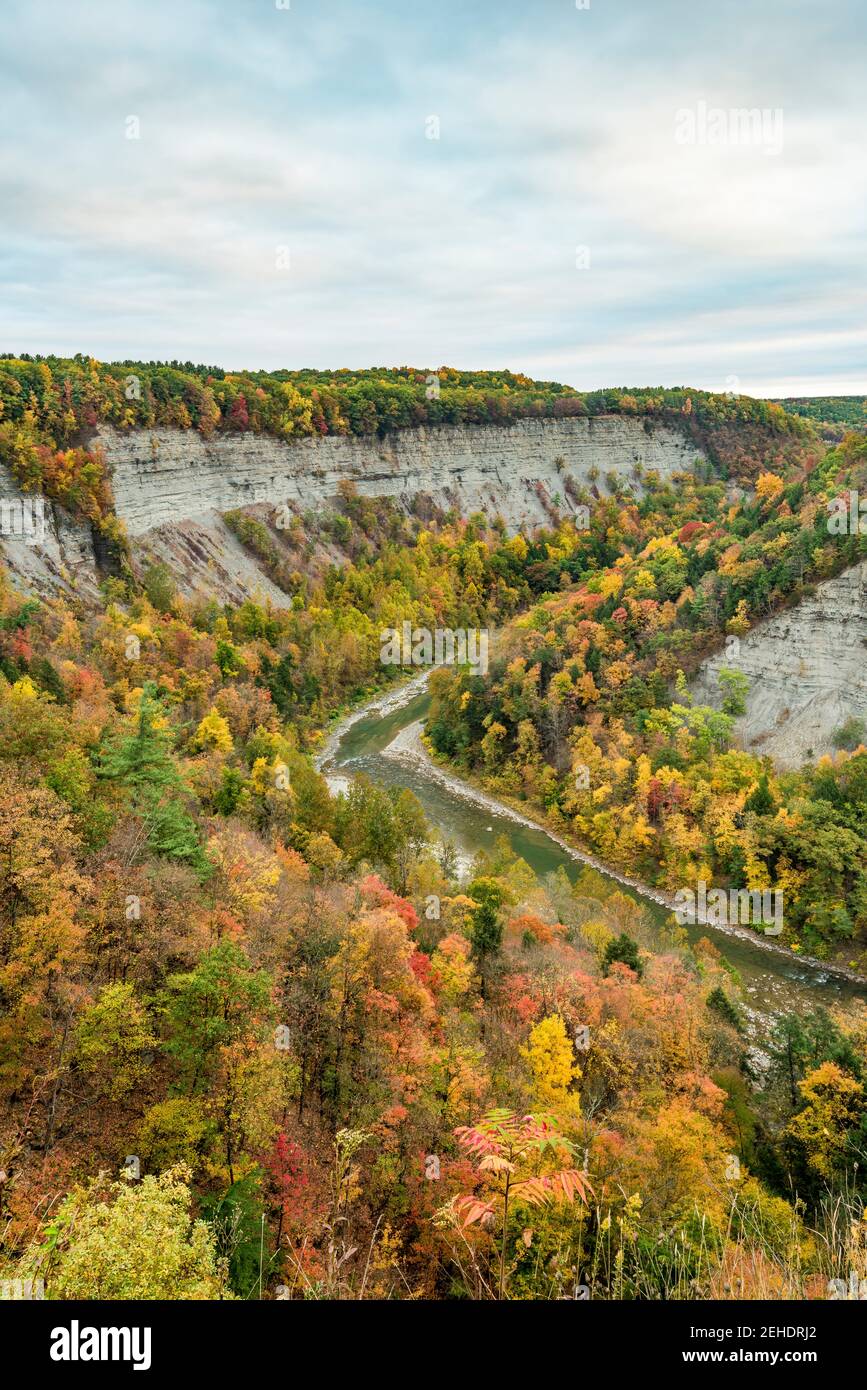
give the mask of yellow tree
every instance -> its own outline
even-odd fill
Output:
[[[214,749],[224,752],[231,752],[233,748],[233,742],[228,722],[213,706],[201,721],[196,731],[194,742],[194,746],[199,749]]]
[[[561,1016],[556,1014],[542,1019],[532,1030],[526,1047],[521,1049],[521,1053],[529,1065],[536,1095],[543,1105],[574,1114],[578,1111],[578,1097],[569,1091],[572,1082],[580,1077],[580,1070],[574,1061],[574,1049]]]
[[[783,490],[784,486],[783,479],[770,472],[762,472],[758,478],[756,484],[756,496],[763,502],[775,500]]]
[[[33,786],[10,771],[0,775],[0,1076],[16,1078],[27,1044],[40,1036],[52,1011],[48,1002],[53,993],[57,1014],[57,989],[64,996],[76,977],[83,959],[84,926],[80,906],[88,899],[93,883],[79,872],[76,861],[81,850],[66,807],[47,787]]]
[[[846,1163],[849,1131],[858,1123],[865,1107],[864,1087],[833,1062],[825,1061],[798,1084],[806,1105],[789,1123],[786,1135],[802,1149],[809,1167],[826,1179],[834,1178]]]

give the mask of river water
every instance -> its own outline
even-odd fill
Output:
[[[467,870],[479,850],[490,850],[497,838],[504,835],[515,852],[541,877],[562,867],[574,883],[585,869],[579,858],[542,828],[526,824],[514,812],[430,764],[418,747],[418,725],[426,716],[430,701],[423,674],[401,689],[361,709],[337,726],[316,760],[335,791],[346,786],[348,777],[363,772],[382,785],[408,787],[419,800],[431,825],[455,846],[462,869]],[[772,951],[707,924],[686,927],[691,940],[708,936],[740,975],[745,991],[751,1041],[760,1046],[770,1020],[785,1011],[804,1012],[817,1004],[849,1010],[867,996],[867,986],[840,977],[780,951]],[[640,903],[652,923],[659,927],[670,911],[637,890],[618,883],[617,888]]]

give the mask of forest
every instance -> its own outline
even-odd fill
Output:
[[[721,710],[692,705],[685,682],[702,656],[866,553],[862,536],[829,537],[823,508],[841,488],[864,486],[867,445],[855,434],[827,453],[811,430],[761,402],[632,392],[635,410],[702,414],[719,451],[708,467],[666,484],[651,474],[579,484],[567,473],[549,527],[511,536],[497,517],[411,514],[345,486],[332,507],[281,532],[240,511],[228,523],[286,596],[285,604],[190,599],[167,566],[136,564],[115,532],[123,563],[103,581],[100,603],[28,596],[4,572],[0,596],[0,1278],[43,1281],[48,1299],[548,1300],[827,1298],[829,1281],[853,1270],[867,1282],[867,1016],[861,1008],[782,1014],[760,1065],[746,1039],[743,983],[709,938],[691,944],[672,918],[660,933],[632,900],[595,872],[539,878],[499,840],[463,874],[412,793],[359,778],[335,793],[312,761],[333,718],[389,683],[378,654],[382,627],[489,627],[498,637],[489,675],[436,671],[427,740],[438,756],[650,882],[786,883],[800,906],[786,926],[785,947],[865,963],[867,754],[854,733],[836,757],[786,776],[730,744],[742,690],[732,675]],[[225,375],[189,364],[99,364],[51,359],[0,362],[0,447],[21,482],[44,487],[109,526],[110,486],[86,437],[98,422],[224,429],[395,428],[430,408],[423,373]],[[438,408],[522,415],[634,407],[508,376],[452,373]],[[575,787],[575,760],[590,766],[590,789]],[[129,374],[141,376],[141,400],[122,395]]]
[[[453,369],[373,369],[356,372],[258,372],[233,374],[189,363],[102,363],[80,354],[73,358],[0,356],[0,456],[24,490],[38,490],[95,523],[114,543],[120,541],[111,503],[110,483],[98,437],[98,427],[194,429],[206,439],[222,433],[265,433],[285,441],[328,435],[384,436],[391,431],[427,425],[507,425],[519,420],[622,413],[676,423],[727,467],[743,467],[753,452],[749,446],[771,434],[783,455],[802,451],[812,438],[810,425],[771,402],[686,389],[617,389],[585,393],[551,382],[538,382],[511,372],[464,372]]]
[[[864,722],[853,718],[837,730],[838,753],[784,774],[767,759],[732,746],[733,720],[743,712],[747,680],[737,669],[722,668],[720,708],[694,704],[687,680],[710,650],[731,652],[756,621],[813,592],[816,582],[867,557],[867,537],[829,534],[829,506],[838,495],[864,488],[867,444],[855,433],[793,480],[788,469],[761,472],[753,488],[732,501],[721,482],[681,478],[676,487],[650,488],[641,501],[616,495],[592,506],[589,531],[579,539],[563,532],[544,558],[527,551],[528,575],[541,566],[549,593],[514,620],[501,636],[498,658],[485,680],[462,670],[434,676],[435,706],[428,729],[432,748],[498,792],[528,802],[606,861],[667,889],[698,880],[752,890],[776,887],[790,899],[784,940],[791,950],[826,958],[837,956],[863,971],[867,965],[867,757]]]
[[[846,430],[867,430],[867,397],[861,396],[786,398],[777,402],[788,413],[818,422],[826,429],[838,431],[840,438]]]

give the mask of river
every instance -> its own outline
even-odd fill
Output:
[[[431,764],[418,743],[419,722],[425,719],[429,705],[425,671],[403,687],[366,704],[338,724],[327,739],[316,760],[334,791],[346,787],[348,777],[363,772],[382,785],[408,787],[419,800],[431,825],[455,846],[462,870],[467,871],[478,851],[491,848],[498,836],[505,836],[515,853],[541,877],[563,866],[574,883],[585,869],[580,854],[542,828],[527,822],[514,811]],[[739,974],[744,987],[751,1041],[760,1046],[770,1020],[787,1011],[805,1012],[817,1004],[849,1010],[867,996],[867,984],[845,978],[796,957],[783,948],[770,949],[750,939],[748,929],[738,936],[708,924],[686,927],[691,941],[708,936]],[[618,889],[640,903],[652,924],[659,928],[671,910],[653,899],[658,895],[618,882]]]

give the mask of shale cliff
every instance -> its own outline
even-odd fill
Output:
[[[381,440],[334,436],[288,444],[266,436],[247,434],[207,441],[193,431],[102,432],[101,437],[112,472],[116,508],[131,536],[177,519],[259,503],[293,502],[307,508],[335,496],[341,481],[352,481],[362,494],[395,497],[406,502],[423,493],[440,507],[501,514],[511,528],[547,519],[537,484],[549,498],[563,494],[567,474],[586,486],[591,468],[598,468],[602,488],[606,471],[626,478],[637,463],[666,477],[692,466],[697,450],[684,436],[663,425],[646,430],[642,422],[618,415],[583,419],[521,421],[509,426],[440,427],[403,430]]]
[[[607,491],[606,476],[611,473],[640,491],[640,470],[654,471],[666,479],[692,468],[701,451],[685,435],[667,425],[621,415],[521,421],[508,426],[447,426],[401,430],[383,439],[332,436],[289,443],[251,433],[216,436],[208,441],[192,430],[161,429],[120,432],[103,425],[98,437],[110,470],[116,511],[130,537],[134,558],[166,560],[186,589],[232,599],[252,591],[285,601],[237,543],[220,516],[231,509],[249,509],[273,525],[274,509],[285,504],[298,513],[324,506],[337,496],[341,483],[351,483],[362,495],[391,497],[408,510],[423,498],[430,505],[467,515],[475,511],[502,516],[510,530],[550,521],[556,510],[567,511],[579,487]],[[1,542],[11,568],[29,588],[39,591],[71,585],[87,588],[98,581],[96,558],[85,531],[55,506],[47,508],[45,537],[37,544],[6,538]],[[8,497],[17,492],[6,475],[0,489]]]
[[[770,755],[782,766],[791,766],[832,751],[832,734],[851,716],[867,719],[867,561],[817,585],[815,591],[798,605],[753,628],[740,642],[739,652],[731,658],[723,653],[704,662],[692,690],[698,701],[721,704],[717,675],[722,667],[741,671],[749,681],[745,715],[737,721],[736,735],[745,748]]]
[[[225,512],[241,509],[265,523],[277,547],[291,544],[280,514],[318,512],[330,505],[348,482],[362,495],[389,497],[405,510],[431,508],[502,517],[510,530],[538,525],[575,506],[577,497],[606,493],[611,476],[622,480],[640,494],[642,472],[654,471],[665,479],[690,470],[701,455],[694,442],[669,425],[621,415],[522,421],[506,426],[424,427],[399,431],[383,439],[329,436],[290,443],[254,433],[219,435],[207,440],[193,430],[161,429],[120,432],[103,425],[98,436],[109,469],[116,512],[124,524],[136,567],[159,561],[168,564],[181,591],[236,603],[251,595],[283,605],[288,601],[224,521]],[[867,613],[867,563],[823,583],[799,605],[754,628],[742,641],[735,659],[722,654],[704,663],[693,686],[695,698],[719,705],[718,669],[733,665],[748,677],[747,711],[735,730],[744,747],[771,754],[783,766],[829,751],[833,732],[851,715],[867,717]],[[106,570],[98,533],[55,504],[24,498],[6,471],[0,469],[0,501],[5,507],[0,550],[19,587],[39,595],[61,590],[93,598]],[[20,509],[22,533],[9,535],[8,520]]]

